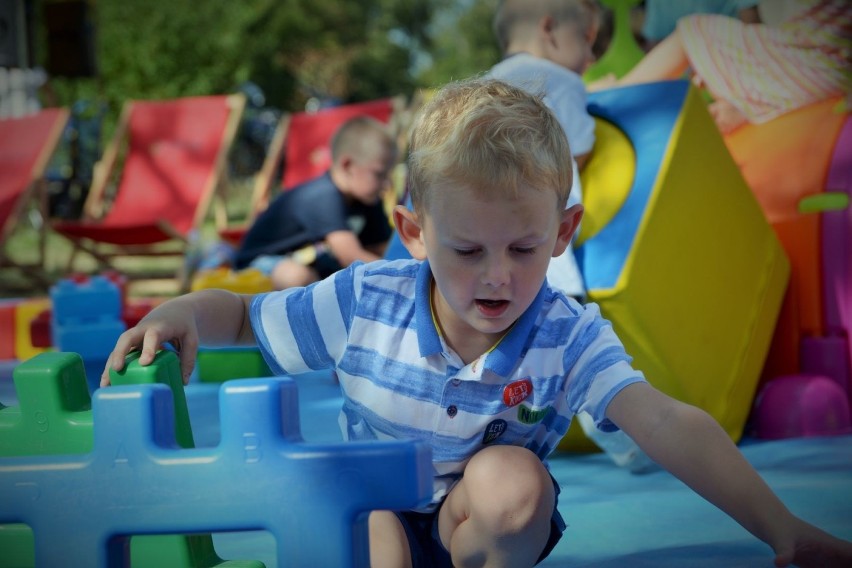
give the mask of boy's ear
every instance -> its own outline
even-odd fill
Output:
[[[556,257],[561,255],[571,243],[572,239],[580,224],[584,211],[583,206],[578,203],[562,211],[561,220],[558,231],[557,239],[552,256]]]
[[[353,156],[347,153],[343,153],[337,161],[337,167],[342,171],[348,174],[354,162]]]
[[[422,229],[418,215],[413,211],[402,205],[396,205],[393,211],[394,224],[402,242],[405,247],[414,259],[420,260],[424,260],[426,256],[425,244],[423,238]]]
[[[547,43],[553,43],[552,34],[558,23],[554,17],[550,15],[545,15],[539,19],[537,27],[541,35]]]

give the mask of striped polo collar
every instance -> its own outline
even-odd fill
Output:
[[[522,356],[526,343],[542,307],[547,285],[545,281],[532,303],[515,323],[509,332],[488,354],[485,363],[486,368],[501,376],[506,376],[511,373]],[[432,318],[430,298],[432,275],[428,259],[421,263],[416,277],[415,294],[415,325],[421,357],[439,354],[442,352],[442,344],[439,333]]]

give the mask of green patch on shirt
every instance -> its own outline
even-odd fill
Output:
[[[553,409],[549,406],[538,410],[534,410],[528,406],[524,405],[520,405],[518,408],[518,421],[525,424],[535,424],[543,420]]]

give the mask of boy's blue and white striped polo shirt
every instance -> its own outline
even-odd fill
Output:
[[[428,262],[400,260],[355,264],[312,286],[259,295],[251,305],[251,322],[259,345],[273,372],[280,375],[334,368],[340,381],[344,400],[339,422],[345,440],[417,439],[432,447],[435,482],[433,508],[460,477],[469,458],[487,444],[511,444],[527,447],[544,460],[556,446],[577,412],[587,411],[603,431],[617,428],[604,417],[608,402],[626,385],[645,380],[640,372],[633,369],[620,341],[594,304],[582,306],[545,285],[527,310],[494,349],[467,365],[444,343],[433,322],[429,297],[432,277]]]

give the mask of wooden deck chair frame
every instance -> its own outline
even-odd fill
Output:
[[[255,176],[248,213],[243,223],[218,230],[220,238],[236,246],[257,216],[267,207],[275,189],[276,182],[280,182],[278,192],[286,189],[283,185],[284,176],[283,172],[286,167],[286,146],[289,138],[299,134],[292,132],[293,113],[284,113],[278,123],[261,168]],[[383,99],[391,102],[391,116],[388,125],[391,133],[396,137],[401,156],[406,146],[405,134],[410,120],[410,109],[402,95]]]
[[[52,124],[49,124],[37,155],[33,161],[28,177],[18,188],[13,188],[6,197],[0,187],[0,198],[14,200],[8,215],[0,227],[0,269],[17,269],[29,281],[44,287],[49,286],[50,281],[45,271],[46,247],[45,237],[46,233],[43,226],[38,229],[36,257],[34,261],[17,261],[11,257],[7,248],[9,238],[16,230],[18,221],[24,214],[26,209],[36,200],[36,205],[43,219],[47,217],[47,209],[44,174],[48,163],[57,148],[70,115],[67,108],[50,108],[39,111],[37,115],[9,120],[22,121],[52,118]],[[3,121],[0,121],[0,132],[3,132]]]
[[[269,202],[269,197],[273,180],[282,163],[282,149],[289,131],[289,127],[292,115],[288,113],[283,113],[277,124],[260,169],[254,176],[249,206],[244,221],[237,225],[228,225],[218,229],[219,237],[225,241],[236,246],[259,213],[265,209]]]
[[[113,267],[115,259],[122,257],[147,256],[180,256],[186,253],[191,235],[178,231],[167,221],[160,219],[156,222],[156,229],[162,232],[162,238],[155,242],[138,244],[132,243],[112,243],[93,239],[83,234],[74,234],[75,223],[55,222],[52,227],[75,245],[67,263],[67,270],[71,270],[78,252],[83,251],[95,258],[99,264],[105,267]],[[211,174],[208,178],[195,209],[192,228],[199,229],[209,214],[212,206],[217,229],[226,225],[225,207],[222,200],[223,186],[227,184],[227,157],[235,139],[246,103],[244,94],[234,94],[225,96],[229,112]],[[108,189],[114,176],[121,175],[117,167],[129,142],[129,127],[134,101],[128,101],[124,106],[113,136],[104,152],[102,159],[95,166],[92,184],[83,209],[83,221],[95,223],[107,213],[109,199]],[[180,270],[178,274],[167,276],[172,279],[175,275],[181,284],[185,285],[189,275]],[[129,274],[131,278],[138,275]]]

